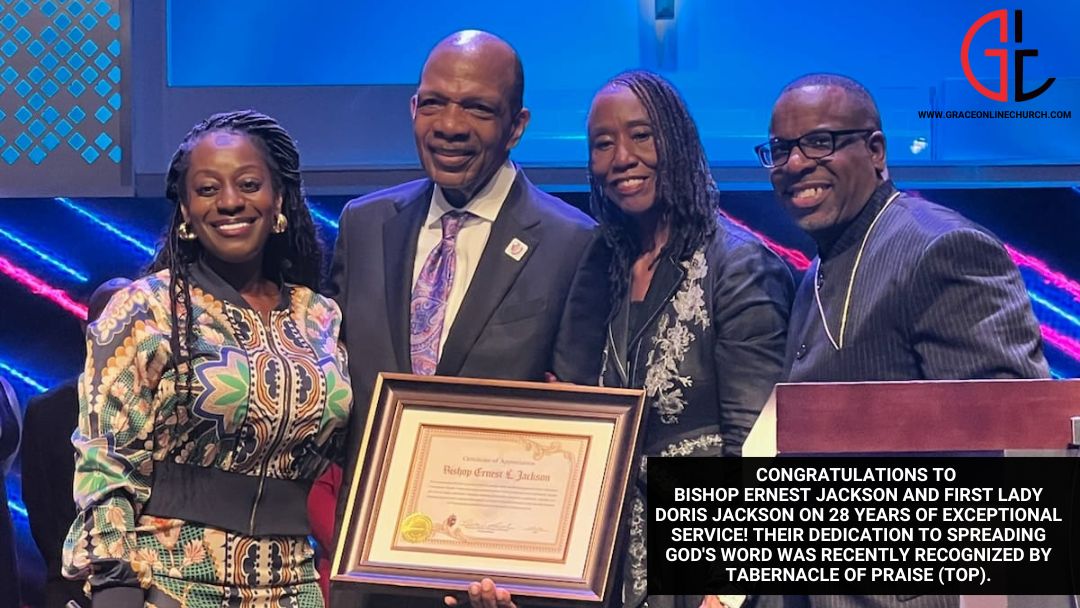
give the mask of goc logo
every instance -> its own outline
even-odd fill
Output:
[[[994,91],[981,84],[971,70],[969,53],[974,36],[988,23],[996,20],[999,24],[999,42],[1008,43],[1008,10],[999,9],[982,16],[967,30],[961,48],[961,65],[966,78],[979,93],[992,100],[1003,102],[1008,101],[1008,50],[1004,48],[989,48],[984,50],[984,54],[989,57],[998,57],[1000,72],[1000,90]],[[1052,85],[1056,78],[1051,77],[1033,91],[1024,92],[1023,77],[1024,57],[1038,57],[1038,49],[1017,49],[1013,50],[1014,62],[1014,101],[1021,102],[1033,99],[1041,95]],[[1022,10],[1015,10],[1013,22],[1014,43],[1022,43]]]

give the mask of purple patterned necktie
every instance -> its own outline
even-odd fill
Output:
[[[454,278],[456,255],[455,250],[457,236],[468,212],[452,211],[442,215],[442,238],[440,244],[431,250],[421,270],[413,289],[410,306],[410,336],[412,369],[415,374],[430,375],[434,374],[439,357],[441,339],[447,303]]]

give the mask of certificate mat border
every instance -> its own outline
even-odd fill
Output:
[[[566,384],[441,377],[383,373],[377,377],[364,434],[347,491],[346,507],[334,556],[331,580],[337,583],[350,583],[371,586],[371,592],[386,591],[427,595],[466,590],[469,583],[492,573],[459,565],[439,569],[369,563],[364,557],[372,535],[373,519],[384,482],[391,446],[396,437],[402,410],[406,407],[433,407],[474,413],[556,417],[592,421],[609,421],[614,425],[610,449],[605,458],[606,471],[590,538],[584,578],[560,578],[499,574],[498,583],[515,595],[558,604],[566,601],[600,603],[610,600],[615,587],[614,549],[618,538],[631,475],[640,450],[645,395],[642,390],[604,388]]]
[[[565,563],[567,558],[570,536],[583,489],[585,474],[591,452],[592,436],[574,436],[561,433],[505,430],[473,430],[439,424],[421,423],[416,430],[419,437],[426,432],[430,436],[433,430],[454,431],[462,434],[485,435],[516,433],[533,437],[545,437],[549,440],[584,440],[584,448],[580,463],[571,460],[572,465],[576,465],[576,470],[568,481],[573,491],[573,501],[564,501],[555,543],[543,543],[535,541],[515,541],[479,540],[470,544],[479,547],[485,547],[491,550],[506,549],[516,549],[520,552],[535,551],[540,554],[519,558],[525,561]],[[459,550],[453,541],[430,541],[437,546],[412,547],[395,539],[392,549],[396,551],[417,551],[425,553],[462,556],[466,558],[474,556],[486,557],[480,553]],[[410,506],[417,502],[416,489],[411,473],[405,485],[405,499],[396,521],[400,521],[409,513],[415,512],[417,508]],[[429,454],[419,452],[421,446],[417,445],[409,468],[412,474],[423,468]],[[417,457],[422,463],[417,466]]]

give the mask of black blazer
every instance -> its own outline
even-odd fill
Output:
[[[564,319],[565,304],[585,251],[593,238],[595,223],[584,213],[534,187],[520,170],[493,226],[476,271],[445,342],[436,375],[544,381],[545,371],[574,370],[575,376],[562,379],[594,383],[599,370],[600,340],[593,344],[567,335],[581,320]],[[434,185],[429,179],[421,179],[350,201],[342,212],[331,272],[332,288],[343,314],[343,335],[347,349],[354,397],[346,455],[346,480],[351,478],[376,378],[379,372],[411,372],[409,314],[413,269],[420,226],[428,212]],[[504,252],[515,237],[529,247],[519,261]],[[335,588],[333,603],[354,606],[354,601]],[[589,312],[602,313],[599,306]]]
[[[836,242],[822,251],[802,280],[793,305],[786,356],[785,377],[791,382],[946,380],[1050,377],[1039,328],[1021,275],[1000,241],[986,230],[949,209],[908,194],[900,194],[883,212],[866,243],[853,285],[843,348],[836,351],[825,333],[814,292],[815,276],[828,326],[837,341],[849,279],[862,241],[875,217],[896,190],[886,181]]]

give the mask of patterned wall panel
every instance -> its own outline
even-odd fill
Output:
[[[129,62],[130,48],[130,0],[0,0],[0,174],[0,197],[29,196],[106,196],[129,195],[133,193],[130,156]]]

